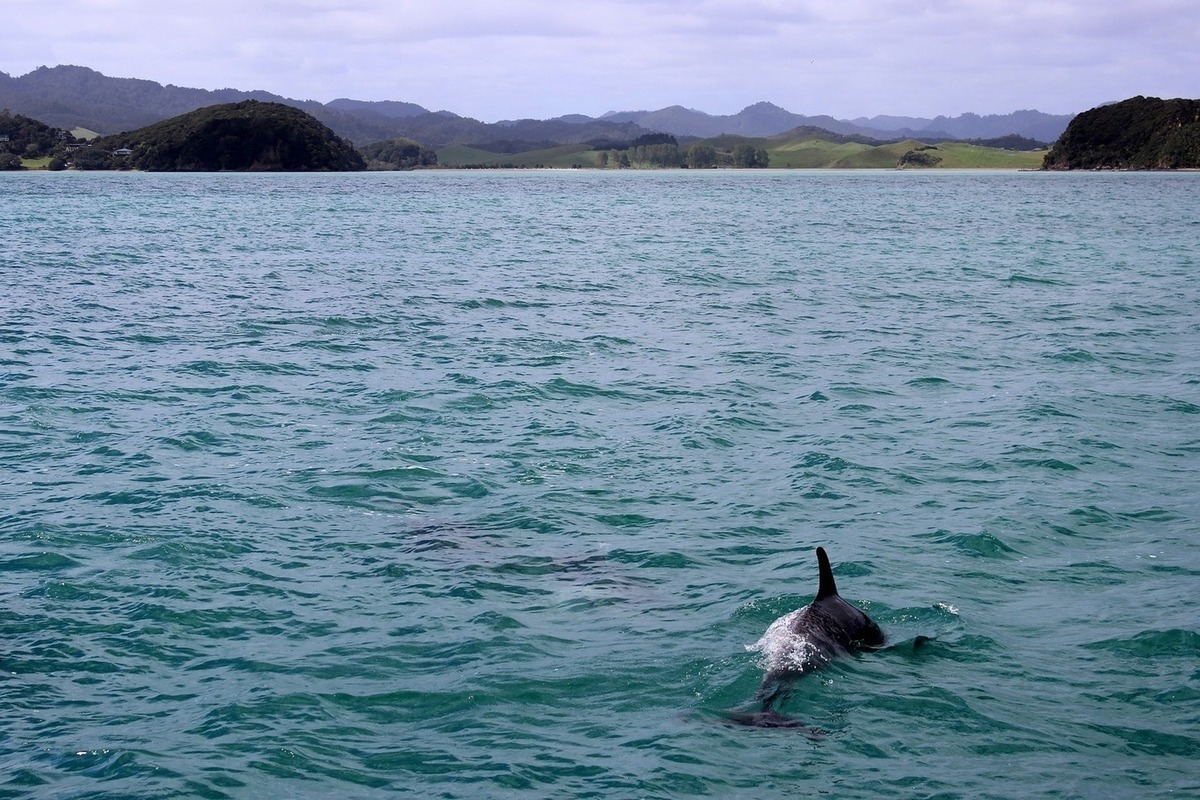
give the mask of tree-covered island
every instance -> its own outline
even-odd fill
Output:
[[[1145,170],[1200,169],[1200,100],[1178,99],[1163,100],[1158,98],[1138,96],[1120,102],[1098,107],[1077,115],[1045,157],[1042,168],[1047,170],[1100,169]]]
[[[85,170],[134,169],[149,171],[353,171],[367,168],[364,159],[353,146],[310,115],[291,106],[251,100],[202,108],[131,132],[85,140],[31,118],[0,111],[0,169],[22,169],[23,162],[40,161],[50,169],[71,168]]]
[[[365,169],[366,163],[354,147],[306,112],[280,103],[247,100],[241,102],[209,106],[129,132],[99,138],[73,153],[69,165],[77,169],[135,169],[149,171],[353,171]]]

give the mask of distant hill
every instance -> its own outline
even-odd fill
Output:
[[[889,132],[894,136],[912,137],[923,141],[930,138],[955,139],[996,139],[1014,135],[1044,143],[1053,143],[1064,131],[1074,115],[1054,115],[1032,110],[1022,110],[1003,115],[980,115],[972,113],[965,113],[957,117],[938,116],[932,119],[878,116],[870,118],[858,118],[850,122],[864,129]]]
[[[1044,159],[1043,168],[1051,170],[1096,169],[1167,169],[1200,168],[1200,100],[1178,99],[1163,100],[1158,98],[1138,96],[1119,102],[1086,111],[1076,117]]]
[[[624,141],[647,132],[636,125],[590,119],[526,120],[490,124],[444,111],[432,112],[416,104],[397,101],[368,102],[341,98],[327,104],[289,99],[263,91],[220,90],[214,91],[161,85],[150,80],[111,78],[83,66],[42,67],[16,79],[0,72],[0,106],[65,129],[83,127],[107,135],[133,130],[203,107],[252,99],[297,107],[321,121],[340,136],[360,145],[405,137],[435,149],[456,143],[482,143],[519,138],[534,142]]]
[[[1051,115],[1036,111],[1018,111],[1011,114],[982,116],[969,113],[953,118],[942,116],[932,119],[909,117],[878,117],[838,120],[826,115],[810,116],[794,114],[767,102],[758,102],[733,115],[717,116],[677,106],[654,111],[610,112],[601,119],[628,122],[680,136],[707,138],[724,134],[751,136],[772,136],[795,128],[816,127],[841,135],[859,135],[881,140],[904,138],[935,139],[990,139],[1016,135],[1046,143],[1053,142],[1065,129],[1073,115]]]
[[[713,115],[676,105],[655,111],[608,112],[601,119],[634,123],[644,128],[686,137],[709,138],[725,134],[755,137],[770,136],[801,127],[818,127],[836,134],[872,136],[878,138],[887,138],[887,132],[868,129],[824,115],[810,116],[795,114],[768,102],[758,102],[733,115]]]
[[[88,68],[75,66],[58,66],[52,68],[42,67],[19,78],[0,73],[0,106],[37,118],[52,126],[67,129],[84,127],[105,135],[135,129],[202,107],[250,99],[281,103],[285,99],[262,91],[249,92],[230,89],[215,91],[161,85],[150,80],[111,78]],[[294,106],[320,107],[319,103],[287,102]]]
[[[309,114],[293,107],[277,103],[248,100],[242,102],[205,107],[134,131],[101,138],[73,154],[74,165],[81,169],[131,168],[149,171],[349,171],[365,169],[365,161],[354,148]]]
[[[1032,111],[982,117],[968,113],[956,118],[877,117],[847,121],[825,116],[800,116],[767,102],[756,103],[733,115],[712,115],[674,105],[657,111],[614,112],[598,118],[572,114],[549,120],[520,120],[486,123],[444,111],[431,111],[419,105],[400,101],[365,101],[342,98],[326,103],[285,98],[268,92],[225,89],[213,91],[159,84],[149,80],[112,78],[82,66],[42,67],[18,78],[0,72],[0,106],[67,130],[83,127],[106,135],[133,130],[198,108],[250,99],[285,104],[306,111],[342,137],[359,145],[405,138],[437,150],[459,144],[494,151],[526,152],[549,144],[620,144],[654,131],[689,138],[708,138],[720,135],[771,136],[802,126],[815,126],[843,135],[860,135],[882,140],[912,137],[923,141],[954,138],[989,139],[1013,134],[1051,143],[1066,126],[1070,116],[1057,117]],[[522,151],[513,150],[513,142],[523,142]]]
[[[397,101],[362,101],[343,98],[338,98],[325,105],[325,108],[340,111],[372,114],[391,119],[401,119],[419,116],[430,112],[422,106],[412,103]]]

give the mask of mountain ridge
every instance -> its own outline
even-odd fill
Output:
[[[328,103],[288,98],[263,90],[196,89],[137,78],[113,78],[83,66],[61,65],[54,67],[43,66],[17,78],[0,71],[0,106],[62,128],[84,127],[107,135],[132,130],[209,105],[250,100],[280,103],[307,111],[339,135],[361,145],[404,136],[435,148],[456,144],[484,144],[495,141],[519,141],[572,143],[627,140],[649,132],[662,132],[682,137],[707,138],[724,134],[756,137],[776,135],[798,127],[820,127],[837,134],[865,136],[880,139],[912,137],[982,139],[1014,134],[1048,143],[1056,140],[1073,117],[1025,110],[1006,115],[963,114],[958,117],[876,117],[839,120],[827,115],[799,115],[766,101],[755,102],[733,115],[714,115],[676,105],[652,111],[612,111],[596,118],[574,113],[547,120],[505,120],[489,123],[399,100],[367,101],[339,98]]]

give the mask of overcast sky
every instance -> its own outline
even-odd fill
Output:
[[[1062,115],[1131,96],[1200,97],[1200,2],[1193,0],[575,0],[6,0],[0,28],[0,70],[16,77],[43,65],[72,64],[90,67],[110,76],[142,78],[189,87],[262,89],[296,99],[403,100],[488,121],[684,106],[715,114],[729,114],[764,99],[796,113],[847,118],[880,114],[919,116],[1002,113],[1028,108]]]

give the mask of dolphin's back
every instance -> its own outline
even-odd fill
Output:
[[[774,710],[774,706],[785,699],[789,692],[788,683],[803,674],[823,667],[833,658],[864,648],[874,648],[884,645],[884,635],[873,620],[865,613],[839,596],[827,552],[820,546],[816,549],[819,571],[818,593],[809,605],[775,620],[753,649],[764,653],[767,671],[754,700],[761,705],[758,710],[751,712],[732,712],[725,718],[734,723],[759,727],[804,727],[803,723],[794,721]]]

